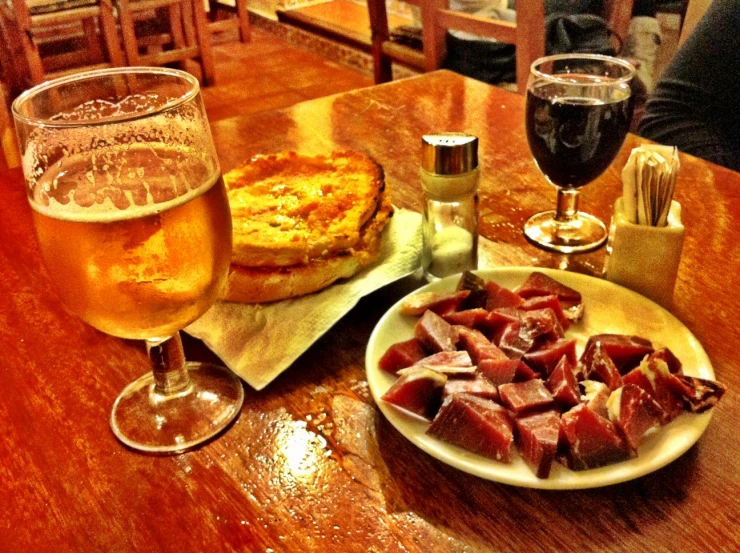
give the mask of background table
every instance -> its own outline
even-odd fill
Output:
[[[263,392],[247,389],[242,414],[224,436],[196,451],[174,457],[149,457],[128,451],[115,440],[107,425],[112,402],[127,383],[149,369],[141,345],[103,335],[64,311],[42,268],[19,170],[0,173],[1,206],[0,230],[0,552],[53,551],[200,551],[321,552],[542,551],[737,551],[740,547],[740,433],[736,432],[740,412],[738,364],[740,303],[736,296],[736,272],[740,267],[740,175],[684,155],[676,198],[683,204],[687,237],[672,310],[701,341],[713,362],[717,378],[730,386],[702,440],[679,459],[659,471],[629,483],[587,491],[549,492],[509,487],[461,473],[415,449],[384,420],[371,400],[364,374],[365,345],[374,326],[387,307],[420,283],[409,277],[366,298]],[[224,171],[256,154],[292,149],[314,154],[353,147],[382,163],[396,205],[419,210],[422,202],[418,174],[421,134],[440,131],[466,131],[480,136],[482,261],[486,265],[525,265],[554,267],[599,275],[605,251],[577,256],[547,254],[526,243],[520,227],[532,212],[554,206],[555,192],[540,176],[529,154],[523,126],[523,98],[443,70],[416,78],[299,104],[290,109],[218,122],[212,128]],[[620,190],[619,171],[638,138],[630,136],[614,166],[584,190],[581,207],[607,221]],[[189,357],[214,358],[192,338],[186,341]]]

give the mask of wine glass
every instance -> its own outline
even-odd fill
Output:
[[[229,272],[232,232],[229,206],[197,79],[187,73],[165,68],[138,67],[89,71],[40,84],[19,96],[13,105],[29,201],[45,267],[66,307],[96,329],[121,338],[145,340],[154,371],[128,385],[114,403],[110,423],[115,436],[132,449],[154,453],[176,453],[191,449],[221,432],[239,414],[244,394],[241,382],[227,369],[210,364],[186,363],[178,331],[202,315],[216,300]]]
[[[570,253],[591,251],[603,245],[607,236],[606,226],[594,216],[578,211],[579,189],[594,180],[608,168],[621,148],[630,125],[633,109],[630,84],[636,69],[626,61],[608,56],[589,54],[560,54],[538,59],[532,64],[526,94],[526,115],[525,124],[529,146],[538,167],[550,183],[558,188],[557,209],[535,214],[524,225],[525,236],[534,244],[544,249],[561,253]]]

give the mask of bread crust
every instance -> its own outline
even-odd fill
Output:
[[[309,156],[291,152],[258,157],[224,175],[232,213],[233,229],[233,244],[232,263],[249,267],[283,267],[301,264],[354,247],[360,239],[360,230],[377,209],[380,195],[384,188],[384,175],[381,167],[366,156],[354,151],[344,151],[325,156]]]
[[[312,259],[307,263],[286,267],[247,267],[232,263],[225,291],[222,296],[223,300],[247,303],[265,303],[305,295],[323,289],[339,279],[351,277],[375,261],[380,251],[382,231],[393,214],[393,210],[388,192],[381,193],[380,206],[362,228],[357,242],[354,247],[332,255]]]

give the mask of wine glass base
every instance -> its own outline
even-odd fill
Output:
[[[110,424],[113,432],[118,439],[130,448],[143,452],[157,454],[168,454],[181,453],[199,446],[224,430],[237,417],[243,403],[244,393],[241,381],[227,369],[212,364],[187,362],[186,367],[190,382],[187,388],[180,392],[166,396],[155,391],[153,373],[146,374],[128,385],[114,403]]]
[[[566,254],[588,252],[598,249],[607,241],[607,231],[605,225],[595,217],[586,213],[578,212],[571,220],[564,222],[555,220],[556,211],[552,210],[535,214],[524,224],[524,233],[527,239],[534,245],[549,251]]]

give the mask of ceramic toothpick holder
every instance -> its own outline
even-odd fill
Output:
[[[631,223],[623,210],[623,199],[619,198],[616,202],[610,227],[605,268],[606,279],[631,289],[649,298],[666,308],[670,308],[681,256],[684,238],[684,227],[681,221],[681,205],[677,202],[672,200],[666,227],[658,227]]]

